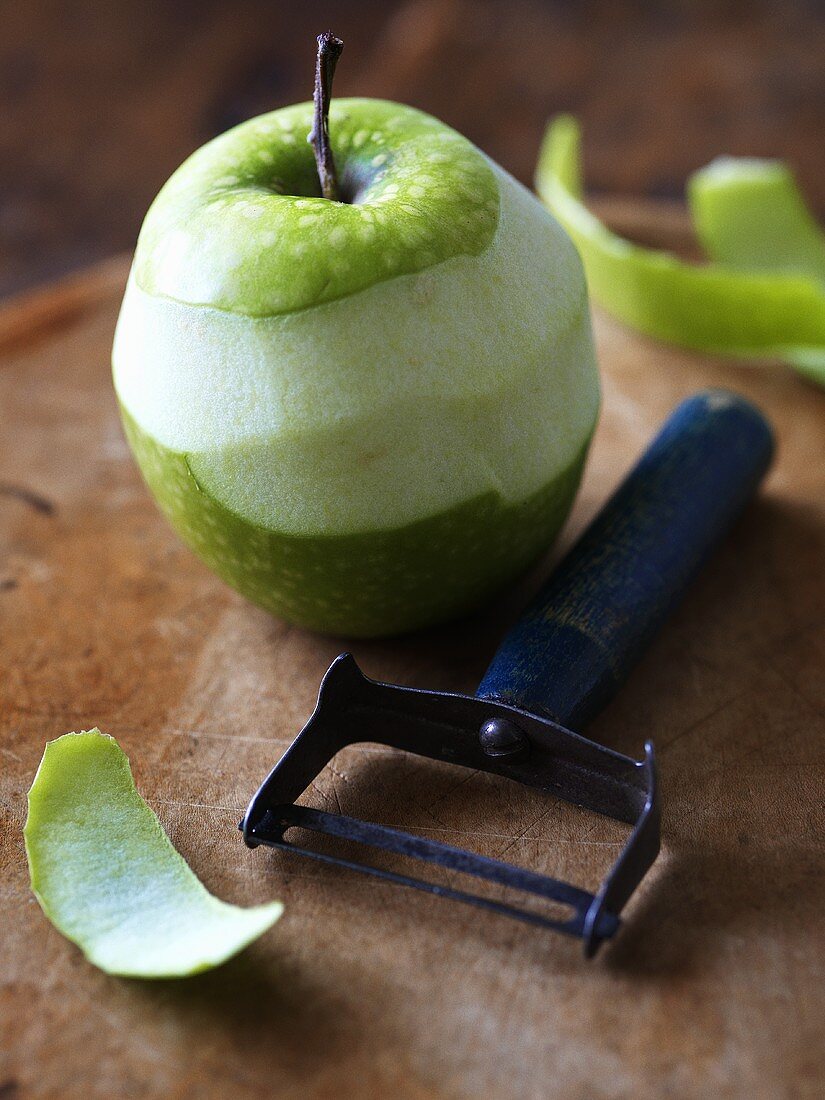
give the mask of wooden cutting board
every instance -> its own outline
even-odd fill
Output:
[[[656,742],[664,778],[664,853],[627,911],[627,929],[594,963],[584,964],[577,942],[338,870],[243,847],[236,825],[247,799],[311,711],[320,676],[347,641],[318,637],[275,621],[224,587],[179,543],[144,491],[121,434],[109,379],[109,350],[127,263],[119,260],[7,306],[0,314],[0,868],[0,1096],[549,1098],[821,1096],[825,1088],[822,818],[825,668],[825,394],[785,370],[720,361],[652,344],[599,315],[596,326],[604,383],[604,409],[583,488],[557,554],[570,543],[679,399],[705,384],[727,386],[752,396],[772,418],[780,441],[777,461],[761,497],[738,523],[616,701],[589,734],[635,756],[649,736]],[[22,839],[26,794],[47,738],[97,724],[126,748],[140,788],[181,851],[213,892],[241,904],[284,898],[286,916],[263,940],[220,970],[187,981],[150,983],[106,978],[50,927],[30,892]],[[619,837],[612,824],[490,780],[367,748],[340,755],[310,796],[313,804],[398,825],[594,886],[614,857]],[[366,672],[377,678],[440,689],[471,690],[533,580],[472,619],[413,638],[352,645]],[[643,219],[637,228],[651,240],[677,231],[667,220]]]

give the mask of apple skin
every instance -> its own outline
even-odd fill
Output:
[[[229,510],[197,484],[185,455],[160,446],[121,409],[126,436],[146,482],[165,515],[189,547],[226,582],[256,604],[286,620],[324,633],[361,637],[395,634],[421,628],[465,613],[523,572],[550,543],[568,514],[578,486],[586,449],[548,485],[517,506],[506,505],[491,491],[438,514],[395,529],[330,537],[300,537],[256,525]]]
[[[254,602],[288,620],[327,633],[374,637],[419,628],[460,614],[487,598],[530,565],[554,540],[574,499],[598,410],[599,390],[582,267],[571,241],[533,196],[456,132],[414,109],[371,99],[334,101],[329,125],[346,203],[320,199],[311,150],[305,142],[313,105],[303,104],[246,122],[195,153],[161,191],[144,224],[118,325],[113,356],[114,378],[127,437],[150,490],[178,532],[214,571]]]

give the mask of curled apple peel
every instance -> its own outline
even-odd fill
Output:
[[[172,845],[155,814],[136,791],[128,760],[114,739],[94,730],[66,735],[48,743],[28,797],[29,809],[24,835],[32,888],[45,914],[64,936],[76,943],[92,963],[108,973],[129,977],[168,978],[187,976],[215,967],[240,951],[279,920],[283,907],[280,901],[243,909],[212,897]]]
[[[572,236],[584,261],[589,290],[595,300],[620,320],[646,334],[690,348],[747,357],[779,358],[819,383],[825,385],[825,239],[808,212],[788,171],[772,162],[726,159],[694,175],[688,192],[701,240],[715,262],[702,265],[686,263],[671,253],[644,248],[615,235],[585,207],[583,198],[579,124],[570,116],[560,116],[550,124],[543,142],[535,178],[539,196]]]

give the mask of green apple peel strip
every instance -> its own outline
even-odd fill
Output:
[[[583,258],[590,292],[595,301],[618,319],[649,336],[697,350],[743,356],[780,359],[825,386],[825,268],[823,236],[807,212],[789,174],[757,189],[753,187],[754,162],[726,162],[724,171],[712,165],[694,178],[688,191],[706,249],[725,263],[691,264],[668,252],[641,247],[614,234],[584,206],[579,126],[571,116],[560,116],[550,123],[541,148],[535,179],[539,196],[571,235]],[[794,227],[774,256],[765,249],[779,234],[769,227],[778,222]],[[727,220],[745,196],[739,217]],[[753,253],[761,257],[761,270],[754,270]],[[748,237],[760,227],[760,244]]]
[[[687,189],[688,201],[697,235],[710,259],[742,270],[793,273],[812,279],[825,291],[825,236],[806,206],[792,173],[783,162],[750,158],[721,157],[689,177]]]
[[[175,978],[195,974],[223,963],[271,927],[283,912],[280,901],[244,909],[222,902],[208,892],[170,842],[155,814],[137,792],[127,758],[114,739],[94,730],[64,736],[48,743],[28,797],[29,810],[24,832],[32,888],[48,919],[69,939],[77,944],[92,963],[110,974],[144,978]]]

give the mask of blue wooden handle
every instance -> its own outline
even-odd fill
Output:
[[[691,397],[678,406],[646,453],[556,570],[501,645],[475,694],[548,717],[563,725],[581,729],[610,700],[707,555],[755,491],[770,462],[774,446],[770,425],[755,407],[738,395],[711,389]]]

